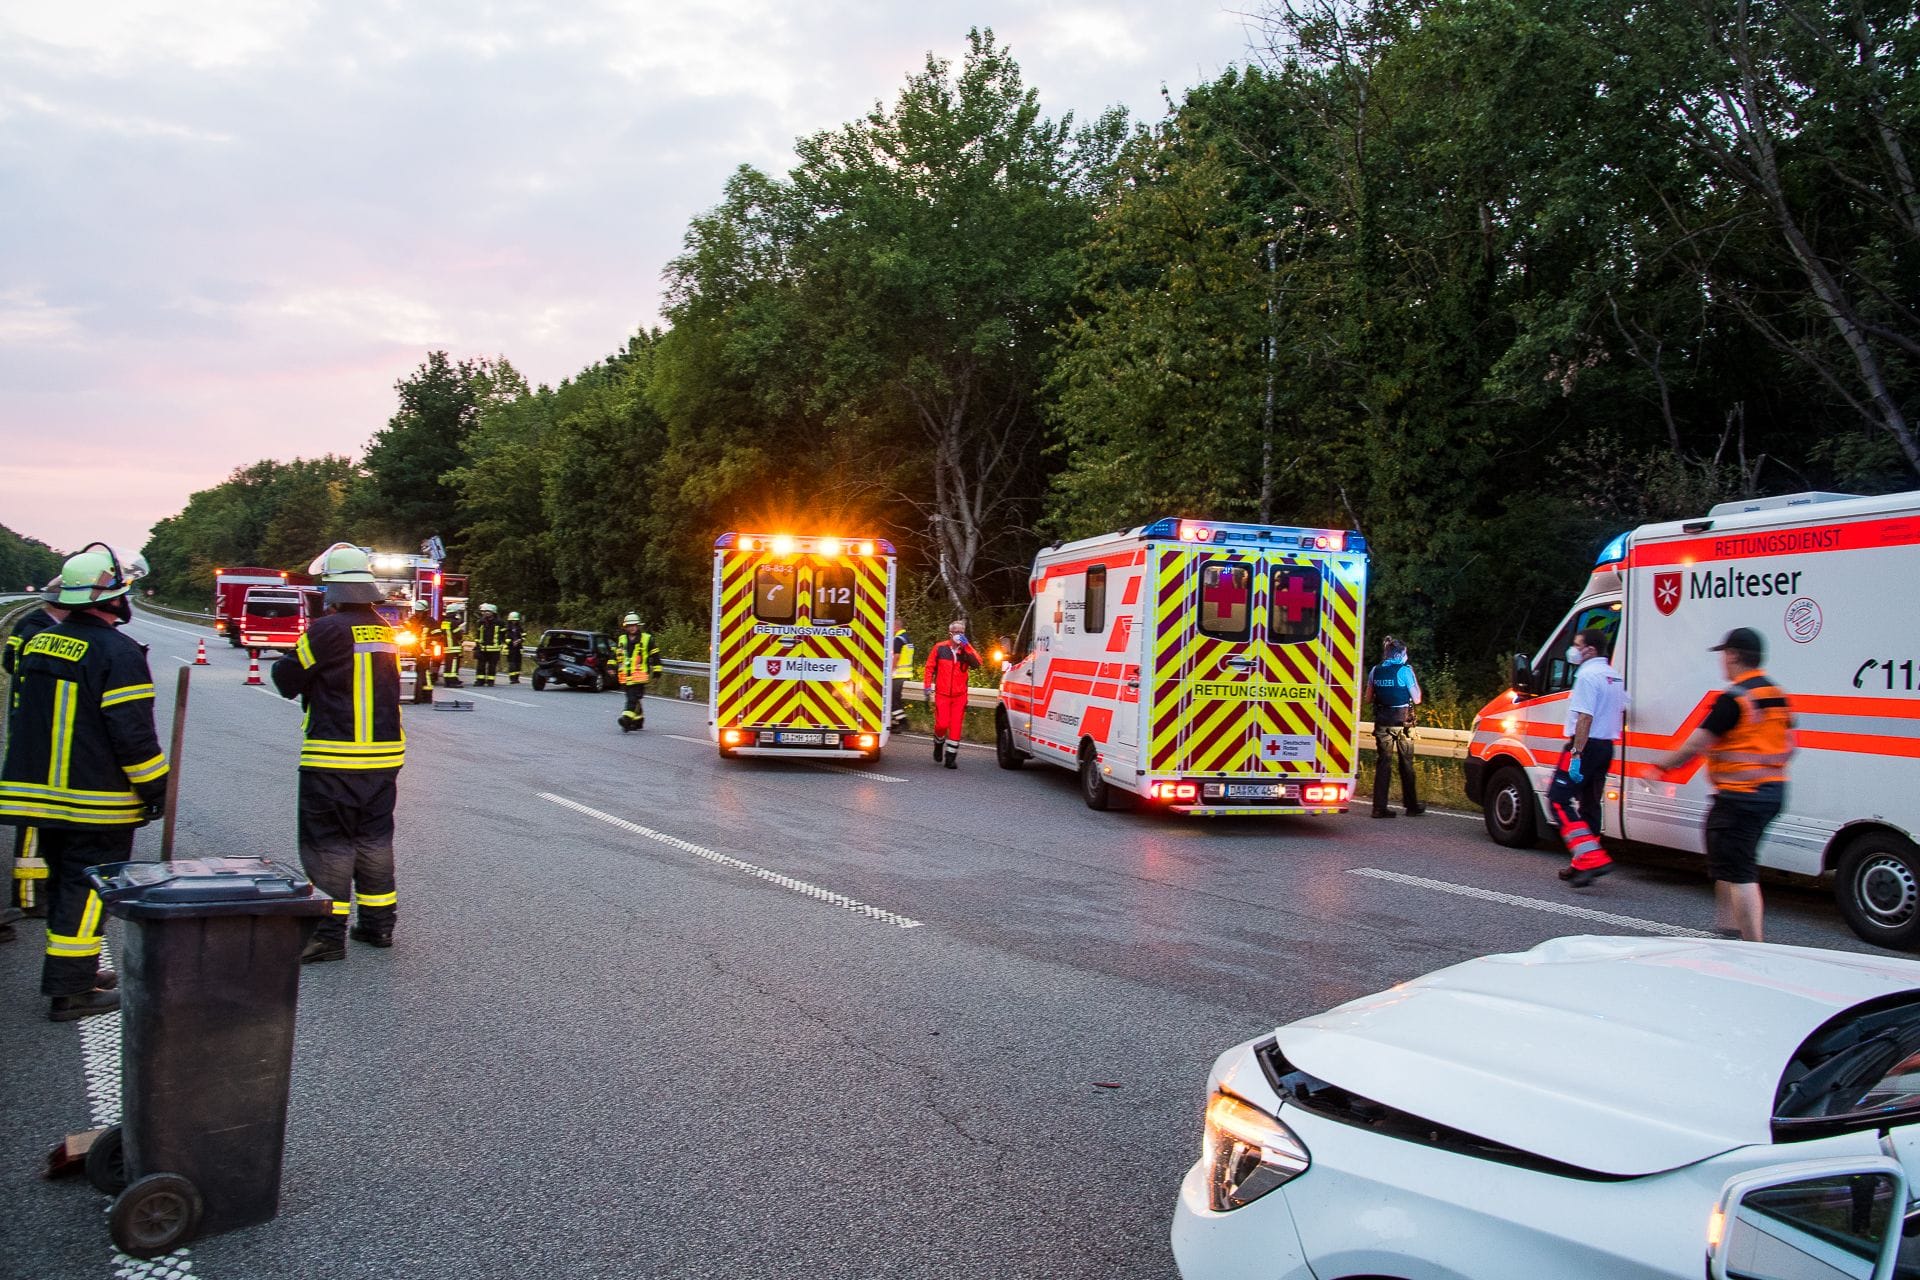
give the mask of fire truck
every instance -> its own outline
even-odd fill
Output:
[[[1000,767],[1017,770],[1030,757],[1077,772],[1086,804],[1106,810],[1120,792],[1185,815],[1335,814],[1348,809],[1355,777],[1368,544],[1358,532],[1169,518],[1145,526],[1048,548],[1037,557],[1030,576],[1031,605],[1003,677],[994,719]]]
[[[434,556],[383,552],[363,547],[368,552],[370,567],[386,599],[374,607],[384,620],[395,629],[396,642],[401,646],[400,666],[403,694],[419,704],[433,701],[432,682],[420,680],[421,671],[435,671],[444,654],[439,624],[448,601],[465,597],[466,576],[445,573],[440,559]],[[417,635],[413,627],[415,600],[427,601],[429,629]]]
[[[728,532],[714,542],[709,730],[723,758],[747,754],[877,760],[889,738],[891,652],[897,567],[895,547],[881,539]]]
[[[1562,656],[1576,630],[1595,629],[1614,639],[1613,666],[1622,673],[1630,699],[1624,736],[1604,791],[1604,830],[1609,836],[1703,854],[1702,826],[1713,793],[1698,758],[1678,778],[1663,777],[1653,764],[1693,735],[1726,683],[1715,645],[1734,627],[1751,628],[1765,641],[1764,669],[1786,692],[1797,724],[1784,810],[1768,829],[1758,854],[1761,865],[1830,881],[1841,912],[1859,937],[1886,947],[1912,947],[1920,936],[1920,650],[1909,593],[1920,576],[1920,491],[1872,499],[1814,492],[1718,505],[1701,518],[1647,525],[1619,536],[1603,550],[1581,594],[1535,656],[1515,655],[1510,690],[1495,697],[1478,715],[1465,772],[1467,793],[1483,807],[1488,835],[1502,845],[1530,848],[1553,821],[1543,798],[1567,738],[1563,718],[1575,671]]]

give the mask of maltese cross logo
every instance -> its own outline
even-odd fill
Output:
[[[1655,606],[1662,615],[1670,615],[1674,613],[1680,602],[1682,594],[1681,574],[1677,572],[1655,574],[1653,590]]]
[[[782,664],[780,659],[766,659],[766,675],[770,678],[778,676]]]

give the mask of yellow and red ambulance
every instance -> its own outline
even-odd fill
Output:
[[[721,755],[776,755],[823,758],[876,759],[889,737],[891,651],[897,575],[896,548],[877,538],[728,532],[716,540],[714,554],[709,724]]]
[[[1650,524],[1621,535],[1603,550],[1579,598],[1534,656],[1515,655],[1512,686],[1478,713],[1466,769],[1466,792],[1483,807],[1488,834],[1501,845],[1530,847],[1552,824],[1543,798],[1566,740],[1565,709],[1575,670],[1563,656],[1576,630],[1598,630],[1613,639],[1612,665],[1623,675],[1629,699],[1624,735],[1603,794],[1604,834],[1693,853],[1704,852],[1703,825],[1713,794],[1700,758],[1678,778],[1663,777],[1653,765],[1693,735],[1727,682],[1715,646],[1734,628],[1752,628],[1766,645],[1763,668],[1786,693],[1797,725],[1784,807],[1759,844],[1759,864],[1807,876],[1830,876],[1842,913],[1859,937],[1886,946],[1920,946],[1920,663],[1912,586],[1920,577],[1920,491],[1870,498],[1811,492],[1721,504],[1697,519]]]
[[[1350,805],[1356,769],[1367,546],[1357,532],[1170,518],[1141,527],[1049,548],[1037,556],[1030,579],[1032,604],[1003,678],[996,716],[997,756],[1009,770],[1032,758],[1077,771],[1086,804],[1104,810],[1118,791],[1187,815],[1340,813]]]

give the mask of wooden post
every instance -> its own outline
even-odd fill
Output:
[[[166,785],[161,856],[163,861],[173,861],[174,839],[183,757],[184,737],[188,703],[191,666],[182,666],[178,672],[169,757],[169,769]]]

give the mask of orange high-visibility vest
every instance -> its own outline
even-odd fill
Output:
[[[1709,777],[1716,790],[1745,793],[1769,783],[1784,783],[1787,777],[1786,766],[1794,748],[1792,734],[1794,724],[1786,695],[1762,672],[1756,672],[1735,683],[1728,691],[1739,703],[1741,715],[1738,724],[1709,748],[1707,762]]]

